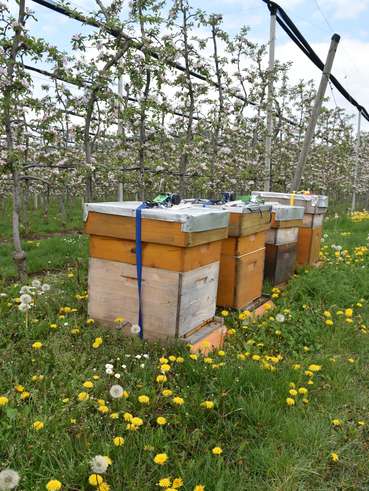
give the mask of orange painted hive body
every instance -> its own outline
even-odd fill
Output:
[[[304,214],[303,223],[299,226],[299,230],[297,248],[297,257],[296,261],[298,266],[314,265],[319,261],[321,240],[323,227],[324,216],[328,208],[328,197],[322,195],[300,194],[265,192],[254,192],[253,195],[258,196],[263,199],[273,201],[287,205],[293,203],[293,204],[304,208]]]
[[[228,213],[214,210],[182,210],[153,208],[142,210],[141,228],[142,232],[142,300],[144,335],[146,339],[182,338],[212,322],[215,314],[221,247],[221,240],[228,236]],[[89,316],[105,326],[116,326],[115,318],[124,317],[123,331],[129,334],[132,326],[138,323],[138,293],[135,236],[136,232],[135,211],[139,202],[117,203],[86,204],[85,232],[90,235],[89,252],[89,301],[88,308]],[[219,329],[219,323],[214,327]]]
[[[230,214],[229,237],[222,241],[219,281],[217,299],[217,305],[230,308],[243,309],[262,295],[266,236],[271,224],[271,206],[235,205],[230,204],[223,208],[229,210]]]

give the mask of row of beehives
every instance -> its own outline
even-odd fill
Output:
[[[196,332],[195,338],[207,336],[219,327],[213,321],[217,306],[243,309],[262,295],[264,276],[274,285],[287,281],[294,272],[296,265],[314,264],[318,261],[323,220],[327,207],[326,197],[269,193],[252,193],[265,203],[250,203],[234,202],[207,207],[190,202],[169,208],[150,208],[142,210],[141,230],[142,250],[142,290],[143,330],[145,338],[188,338]],[[115,325],[115,318],[125,318],[125,331],[130,332],[130,326],[138,323],[138,290],[136,256],[136,210],[140,203],[136,202],[86,204],[86,233],[90,235],[89,290],[89,315],[103,325]]]

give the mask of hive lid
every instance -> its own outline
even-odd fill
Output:
[[[179,206],[187,209],[192,208],[196,208],[212,210],[223,210],[232,213],[244,214],[253,213],[260,213],[266,211],[271,211],[272,209],[271,205],[263,203],[246,203],[240,200],[234,201],[229,202],[221,204],[204,204],[196,202],[192,202],[192,200],[184,200]]]
[[[198,232],[228,227],[229,215],[225,210],[221,210],[205,208],[184,208],[174,206],[170,208],[162,208],[158,207],[142,209],[142,218],[180,223],[182,224],[181,229],[184,232]],[[84,219],[86,222],[89,212],[91,212],[128,217],[136,217],[136,208],[143,203],[136,201],[126,202],[86,203],[84,206]]]
[[[284,205],[277,202],[268,202],[267,204],[272,205],[272,213],[274,213],[274,217],[275,221],[285,221],[298,220],[302,220],[304,216],[304,208],[300,206],[296,206]]]
[[[275,192],[257,191],[252,191],[252,197],[259,197],[267,201],[277,201],[284,204],[289,204],[292,196],[294,196],[294,204],[299,206],[303,206],[308,213],[325,213],[328,207],[328,196],[323,195],[305,194],[280,193]]]

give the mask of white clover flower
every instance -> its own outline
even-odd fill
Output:
[[[112,364],[108,363],[106,365],[105,363],[105,368],[108,369],[113,369],[114,367]]]
[[[96,455],[90,462],[91,471],[97,474],[101,474],[105,473],[108,467],[108,463],[107,458],[101,455]]]
[[[114,373],[112,369],[108,368],[107,368],[105,372],[107,373],[105,374],[111,375],[115,374]]]
[[[120,366],[124,369],[125,369],[128,367],[124,364],[123,364]]]
[[[32,297],[28,294],[22,294],[20,297],[20,299],[21,303],[26,304],[30,304],[32,301]]]
[[[113,376],[118,379],[122,376],[118,373],[117,373]]]
[[[7,295],[6,293],[0,293],[0,297],[4,298],[8,296]]]
[[[113,385],[110,389],[110,393],[111,397],[115,399],[116,398],[121,398],[123,395],[124,390],[123,389],[120,385],[116,384],[117,385]]]
[[[4,491],[14,489],[18,484],[20,480],[20,475],[15,471],[11,469],[5,469],[0,472],[0,490]]]
[[[50,290],[51,289],[50,285],[45,283],[46,284],[43,284],[41,288],[43,292],[46,292]]]
[[[135,354],[135,358],[139,360],[142,358],[142,355],[138,355],[140,354],[136,355]]]
[[[282,313],[278,313],[276,316],[276,320],[281,323],[283,323],[285,321],[285,317]]]
[[[141,368],[145,368],[145,364],[143,363],[141,364],[140,365]]]
[[[140,332],[140,327],[138,325],[134,324],[130,327],[132,328],[130,329],[132,334],[139,334]]]
[[[143,357],[147,359],[149,359],[149,354],[143,354]]]
[[[40,288],[41,286],[41,282],[38,280],[36,279],[32,281],[32,287],[36,288]]]
[[[21,303],[20,305],[19,303],[18,310],[22,312],[26,312],[26,311],[30,310],[31,306],[29,304]]]

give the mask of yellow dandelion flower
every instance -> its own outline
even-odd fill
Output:
[[[121,446],[123,445],[125,441],[123,437],[121,436],[117,436],[113,438],[113,442],[115,446]]]
[[[24,391],[23,393],[22,391],[20,398],[21,400],[25,400],[31,397],[29,396],[31,395],[28,391]]]
[[[295,389],[290,389],[289,392],[290,395],[295,397],[296,396],[298,395],[298,391]]]
[[[200,405],[202,407],[208,409],[213,409],[214,407],[214,402],[209,400],[205,400],[207,401],[203,401]]]
[[[290,406],[294,406],[295,404],[295,399],[288,397],[286,400],[287,405]]]
[[[310,364],[312,365],[309,365],[308,369],[313,372],[317,372],[321,370],[321,365],[314,364]]]
[[[125,412],[123,415],[124,420],[127,422],[131,422],[133,418],[133,415],[131,413]]]
[[[308,393],[308,389],[305,388],[305,387],[301,387],[298,389],[298,393],[301,395],[306,395]]]
[[[171,478],[169,477],[165,477],[160,479],[157,485],[162,488],[169,488],[171,485]]]
[[[78,394],[78,400],[81,401],[85,401],[89,399],[89,394],[86,392],[83,391]]]
[[[83,384],[83,387],[89,389],[94,387],[94,385],[92,381],[87,380],[87,382],[86,380]]]
[[[0,406],[4,406],[8,404],[9,400],[6,396],[0,396]]]
[[[39,341],[37,341],[33,343],[32,346],[33,349],[38,350],[42,348],[43,346],[43,344]]]
[[[168,458],[167,454],[165,453],[158,453],[160,454],[156,454],[153,460],[154,460],[155,463],[159,465],[163,465],[167,462]]]
[[[109,413],[109,408],[105,405],[101,405],[98,407],[98,411],[102,414],[106,414]]]
[[[46,485],[46,487],[47,491],[59,491],[62,487],[62,483],[58,480],[52,479],[54,480],[50,480]]]
[[[162,392],[161,392],[164,397],[170,397],[173,393],[173,391],[169,389],[163,389]]]
[[[138,397],[138,401],[142,404],[149,404],[150,402],[150,398],[146,395],[141,395]]]
[[[167,379],[166,375],[162,374],[161,374],[156,377],[156,382],[159,383],[164,383],[168,380]]]
[[[97,474],[91,474],[88,479],[89,484],[94,487],[101,487],[99,486],[103,483],[103,479],[101,475]]]
[[[110,414],[110,418],[113,419],[119,419],[119,414],[118,412],[114,412]]]
[[[223,452],[222,448],[218,446],[217,446],[212,449],[212,454],[218,456],[222,454]]]
[[[199,484],[195,486],[193,490],[194,491],[205,491],[205,486],[204,486],[200,484]]]
[[[174,489],[178,489],[183,486],[183,482],[182,478],[175,478],[173,481],[172,486]]]
[[[166,364],[168,363],[168,359],[165,357],[161,357],[159,360],[160,364]]]
[[[173,398],[172,401],[175,405],[183,405],[184,403],[184,399],[180,397],[177,396]]]
[[[334,427],[338,427],[342,426],[343,423],[341,419],[336,418],[337,419],[333,419],[331,422],[331,423]]]
[[[168,364],[162,364],[160,367],[161,372],[165,373],[170,371],[171,369],[170,365]]]
[[[349,308],[345,309],[345,313],[344,311],[346,317],[351,318],[353,315],[353,309]]]
[[[34,422],[32,426],[36,431],[42,430],[44,427],[44,423],[41,421],[38,420]]]
[[[334,462],[338,462],[339,460],[339,454],[335,452],[331,452],[330,456],[332,461]]]
[[[17,384],[16,386],[15,384],[15,388],[14,386],[16,392],[20,393],[24,392],[25,389],[24,386]]]
[[[95,323],[94,319],[90,318],[86,320],[86,324],[89,325],[91,325]]]
[[[138,417],[133,417],[131,421],[131,422],[134,426],[138,427],[143,425],[143,421],[142,418]]]
[[[162,426],[166,424],[167,423],[167,419],[164,417],[160,416],[158,417],[157,417],[156,421],[159,426]]]
[[[183,357],[180,356],[176,358],[176,362],[180,364],[184,363],[184,361],[185,361]]]
[[[334,324],[332,320],[331,319],[327,319],[325,322],[326,325],[328,326],[332,326]]]

